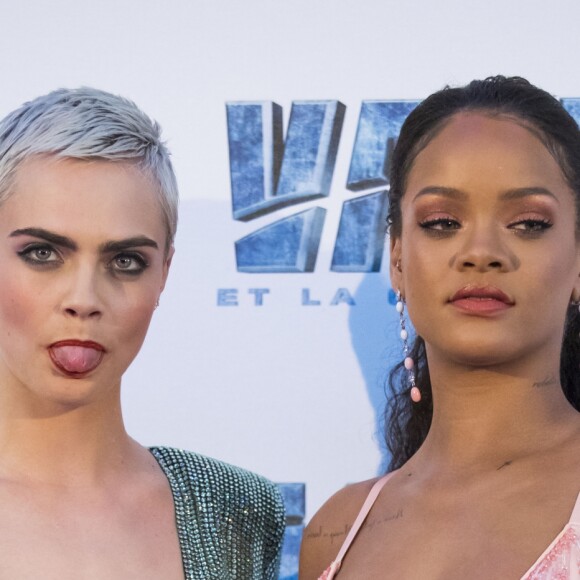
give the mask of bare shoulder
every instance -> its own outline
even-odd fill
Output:
[[[335,558],[345,538],[377,478],[346,486],[329,498],[313,517],[304,532],[300,555],[300,580],[316,580]]]

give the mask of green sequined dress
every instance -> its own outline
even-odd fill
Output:
[[[164,447],[154,447],[150,450],[168,479],[173,495],[176,517],[176,522],[186,580],[273,580],[277,578],[282,539],[285,524],[283,504],[277,488],[269,481],[255,474],[222,462],[190,452]]]

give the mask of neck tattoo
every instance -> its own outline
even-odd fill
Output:
[[[506,467],[511,465],[512,464],[512,460],[510,460],[505,462],[501,465],[501,466],[497,468],[498,471]]]
[[[542,388],[552,386],[558,384],[558,382],[554,376],[552,375],[547,375],[543,380],[536,382],[534,382],[532,386],[535,388]]]

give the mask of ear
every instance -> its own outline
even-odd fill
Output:
[[[163,266],[162,278],[161,282],[160,293],[163,291],[165,286],[175,250],[174,246],[171,246],[168,251]]]
[[[390,237],[390,275],[391,285],[394,290],[400,292],[404,295],[403,279],[402,272],[402,256],[401,239],[398,237]]]

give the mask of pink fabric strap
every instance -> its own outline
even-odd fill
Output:
[[[391,472],[381,478],[373,485],[354,522],[353,525],[340,549],[336,558],[333,563],[333,573],[336,573],[340,567],[343,559],[364,522],[382,489],[394,472]]]
[[[580,494],[579,494],[576,501],[569,523],[574,524],[580,524]]]

